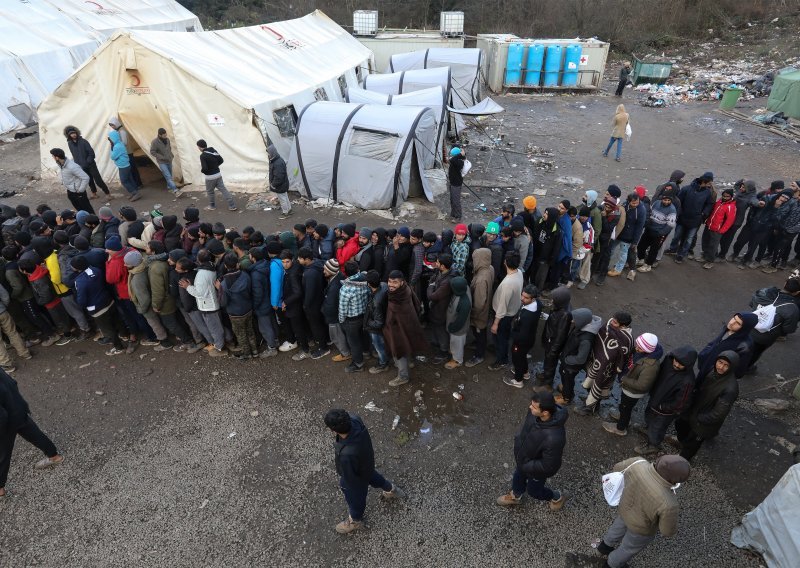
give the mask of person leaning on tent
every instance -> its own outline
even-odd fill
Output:
[[[78,164],[89,177],[89,188],[92,192],[91,197],[93,199],[97,197],[97,186],[101,187],[100,188],[109,199],[113,198],[97,167],[95,159],[95,153],[89,142],[82,137],[80,131],[77,127],[69,125],[63,130],[74,161]]]
[[[215,202],[215,189],[219,190],[228,203],[230,211],[236,211],[237,208],[233,199],[224,184],[219,167],[224,161],[220,154],[212,147],[208,146],[205,140],[201,139],[196,142],[200,154],[201,171],[205,176],[205,180],[206,190],[209,201],[209,205],[204,208],[207,210],[212,211],[216,209]]]
[[[288,194],[289,184],[285,160],[280,156],[273,144],[270,144],[267,149],[269,160],[269,178],[270,190],[276,194],[281,208],[281,214],[280,219],[284,219],[292,214],[292,209]]]
[[[463,183],[463,179],[462,170],[464,166],[464,154],[460,148],[454,147],[450,152],[448,175],[448,186],[450,198],[451,214],[451,222],[455,223],[459,223],[462,217],[461,200],[461,191]]]
[[[60,148],[52,148],[50,153],[54,160],[59,165],[62,183],[66,189],[68,198],[76,211],[84,210],[94,215],[94,211],[86,194],[86,190],[89,184],[89,175],[76,163],[72,160],[66,158],[65,152]]]
[[[157,137],[151,142],[150,151],[152,158],[156,160],[158,166],[167,183],[168,190],[172,192],[175,198],[179,198],[182,193],[173,181],[172,164],[174,156],[172,150],[170,141],[167,132],[164,128],[159,128],[157,132]]]

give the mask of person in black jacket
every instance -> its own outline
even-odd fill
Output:
[[[542,344],[544,351],[543,371],[537,374],[536,379],[535,389],[544,390],[552,392],[554,379],[558,361],[570,330],[572,316],[569,310],[570,306],[571,294],[569,288],[562,286],[553,290],[551,297],[553,304],[553,308],[546,321],[542,336]]]
[[[373,269],[375,264],[374,259],[374,252],[372,242],[372,229],[366,227],[362,227],[359,232],[358,240],[359,250],[353,258],[359,265],[359,271],[366,272]]]
[[[300,347],[300,351],[292,356],[293,361],[300,361],[310,357],[309,336],[303,305],[302,266],[295,260],[291,250],[282,250],[279,257],[284,268],[282,294],[282,309],[281,314],[288,322],[288,343],[297,343]]]
[[[648,442],[635,447],[634,451],[643,456],[657,453],[660,449],[669,425],[689,406],[695,385],[695,374],[693,369],[698,353],[688,345],[676,349],[665,357],[660,366],[658,377],[651,391],[646,413],[647,431]]]
[[[64,130],[64,135],[66,136],[69,148],[75,163],[78,164],[89,177],[89,187],[91,191],[91,199],[97,198],[97,186],[99,186],[106,196],[111,194],[97,167],[95,153],[90,143],[81,136],[81,132],[77,127],[69,125]]]
[[[462,217],[461,200],[461,193],[463,182],[462,170],[465,162],[464,154],[460,148],[454,146],[450,153],[448,172],[448,183],[451,211],[451,223],[459,223]]]
[[[44,469],[62,463],[64,459],[59,453],[52,441],[44,434],[30,416],[30,412],[28,404],[19,392],[17,382],[4,371],[0,369],[0,498],[7,496],[5,486],[7,481],[16,435],[20,436],[41,450],[47,456],[35,464],[36,469]]]
[[[364,329],[370,336],[373,347],[378,355],[378,364],[369,369],[370,374],[379,374],[389,369],[389,361],[383,334],[383,328],[385,324],[388,296],[388,287],[386,283],[381,281],[381,274],[375,270],[370,270],[366,275],[366,280],[371,293],[364,320]]]
[[[504,377],[503,382],[508,385],[518,388],[522,388],[525,379],[529,377],[527,353],[534,347],[536,333],[541,313],[540,306],[537,300],[538,291],[534,285],[528,284],[523,290],[521,296],[521,306],[511,325],[511,334],[512,344],[511,357],[515,375]]]
[[[748,363],[747,374],[757,374],[757,362],[763,353],[779,339],[793,333],[797,330],[800,311],[797,304],[800,297],[800,280],[789,278],[781,291],[776,287],[758,289],[750,301],[750,307],[755,310],[761,307],[772,306],[774,310],[774,315],[768,329],[766,328],[762,331],[754,329],[749,332],[753,343],[752,354]]]
[[[533,236],[534,252],[534,257],[537,268],[534,277],[534,282],[538,289],[542,290],[545,285],[550,268],[554,265],[558,256],[562,242],[561,230],[558,224],[558,209],[551,207],[546,209],[539,223]]]
[[[317,347],[311,353],[311,359],[318,359],[330,354],[328,346],[328,327],[320,317],[324,297],[325,279],[323,272],[325,262],[320,259],[314,259],[313,251],[309,248],[301,248],[298,254],[297,263],[303,267],[302,277],[303,299],[303,309],[307,323]]]
[[[279,219],[285,219],[292,214],[292,209],[290,200],[288,196],[289,183],[286,164],[284,159],[280,156],[274,145],[270,144],[267,149],[269,160],[269,180],[270,190],[275,193],[278,198],[282,213]]]
[[[560,367],[559,372],[561,380],[560,393],[555,396],[556,403],[562,406],[568,406],[574,397],[575,378],[584,368],[592,349],[593,344],[602,322],[599,316],[594,316],[589,308],[579,308],[572,311],[568,334],[560,355]]]
[[[547,392],[534,393],[532,396],[528,414],[521,429],[514,439],[514,453],[516,465],[512,480],[512,488],[510,492],[498,498],[496,503],[502,506],[515,506],[521,503],[522,495],[527,491],[530,496],[538,500],[548,501],[550,510],[556,511],[562,508],[567,499],[567,495],[561,491],[549,489],[546,485],[546,480],[556,474],[561,467],[563,451],[566,443],[565,423],[568,416],[566,408],[557,406],[551,393]]]
[[[393,499],[401,496],[400,490],[391,482],[386,479],[375,468],[374,451],[369,433],[361,418],[342,409],[330,409],[324,417],[325,425],[335,434],[335,463],[336,471],[339,476],[339,485],[343,493],[349,509],[349,517],[335,526],[335,530],[342,535],[364,528],[363,518],[369,486],[382,489],[382,498]]]
[[[209,205],[204,208],[207,210],[212,211],[216,209],[215,202],[215,190],[218,189],[228,203],[230,211],[236,211],[237,209],[233,198],[225,186],[219,167],[224,161],[220,154],[212,147],[208,146],[205,140],[199,139],[196,144],[200,153],[201,171],[205,176],[205,185],[207,194],[209,201]]]

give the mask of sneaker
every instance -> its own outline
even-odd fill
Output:
[[[457,368],[461,366],[462,364],[455,360],[451,360],[444,364],[445,369],[452,370]]]
[[[682,264],[683,262],[683,257],[679,256],[677,256],[674,258],[674,262],[677,264]]]
[[[390,381],[389,381],[388,385],[392,387],[398,387],[408,383],[410,378],[398,376]]]
[[[660,263],[660,261],[655,261],[651,266],[652,270],[653,269],[657,268]]]
[[[521,381],[518,381],[512,377],[508,376],[503,378],[503,383],[509,386],[517,388],[522,388],[524,385],[524,381],[520,380]]]
[[[617,427],[615,422],[603,422],[602,426],[604,430],[612,434],[619,436],[626,436],[628,430],[619,430]]]
[[[481,357],[473,356],[473,357],[466,361],[464,364],[465,367],[470,368],[478,365],[485,361],[483,357]]]
[[[353,532],[364,528],[364,524],[363,521],[353,521],[349,516],[347,519],[337,524],[335,528],[336,532],[340,534],[348,534]]]
[[[223,350],[219,350],[215,348],[213,348],[213,349],[209,351],[209,356],[214,357],[223,357],[227,355],[227,351]]]
[[[636,276],[636,271],[633,269],[631,269],[628,273],[626,278],[631,281],[634,281]]]
[[[62,346],[67,344],[77,339],[73,336],[63,336],[54,343],[58,346]]]
[[[287,219],[289,217],[293,214],[293,210],[291,210],[285,213],[281,213],[278,218],[281,220]]]
[[[501,496],[496,499],[496,502],[498,505],[507,507],[514,506],[521,504],[522,498],[514,495],[513,491],[510,492]]]
[[[372,374],[379,374],[384,372],[388,370],[389,368],[389,364],[388,362],[386,363],[377,365],[369,368],[369,373]]]
[[[140,341],[140,345],[147,347],[152,346],[156,346],[160,345],[160,342],[156,340],[152,340],[147,339]]]
[[[216,207],[212,205],[209,205],[204,207],[204,210],[209,211],[215,211],[216,209]]]
[[[33,339],[26,340],[25,343],[26,348],[29,348],[33,346],[37,345],[41,343],[41,339],[37,338],[33,338]]]
[[[346,361],[351,360],[352,356],[349,354],[346,355],[338,354],[332,357],[332,361],[337,362],[342,362]]]
[[[42,341],[41,345],[44,347],[48,347],[53,345],[63,338],[62,337],[61,335],[56,335],[49,337],[43,341]]]
[[[259,354],[260,359],[261,358],[269,358],[274,357],[278,355],[278,350],[275,348],[269,348]]]
[[[184,192],[180,189],[177,189],[173,191],[173,195],[176,200],[183,195]]]
[[[362,372],[364,369],[364,365],[357,365],[356,363],[352,362],[345,368],[345,372],[349,373],[353,373]]]
[[[637,259],[636,263],[636,267],[639,267],[644,265],[645,263],[644,259]]]
[[[554,497],[549,503],[549,510],[555,512],[561,510],[569,497],[565,492],[556,490],[554,493]],[[556,499],[556,494],[558,496]]]
[[[239,210],[238,209],[238,208],[234,205],[235,206],[231,206],[227,209],[232,212]]]
[[[508,363],[502,363],[496,362],[488,366],[488,370],[492,371],[496,371],[505,369],[508,367]]]
[[[621,275],[621,271],[618,271],[614,269],[607,271],[607,276],[612,277],[616,277]]]
[[[595,285],[600,287],[604,286],[605,283],[603,279],[598,278],[595,282]]]
[[[689,260],[695,260],[695,256],[693,252],[689,252],[691,253],[688,253],[686,258]]]
[[[239,355],[234,355],[234,358],[238,360],[248,360],[252,358],[253,358],[253,356],[249,354],[237,354]]]
[[[713,263],[709,262],[705,262],[702,267],[704,268],[702,269],[709,269],[713,268]]]
[[[312,351],[310,355],[312,359],[316,360],[326,356],[330,353],[330,349],[326,347],[321,347]]]
[[[577,289],[582,290],[586,288],[588,283],[582,281],[576,285]]]
[[[295,361],[301,361],[311,357],[311,354],[307,351],[305,351],[301,349],[300,351],[292,356],[292,360]]]
[[[778,267],[770,265],[761,269],[762,272],[766,274],[770,274],[774,273],[778,271]]]
[[[748,263],[747,262],[746,267],[751,269],[755,269],[759,268],[760,264],[760,263],[756,261],[752,261]]]
[[[163,343],[159,342],[159,344],[154,347],[154,351],[159,352],[169,350],[172,346],[168,343]]]
[[[173,351],[178,352],[182,352],[187,350],[191,344],[185,344],[181,343],[183,344],[179,344],[172,347]]]
[[[129,200],[132,202],[139,201],[137,200],[141,199],[141,195],[138,191],[131,195],[131,196]]]
[[[439,365],[445,362],[448,358],[448,356],[439,355],[435,355],[431,360],[432,365]]]
[[[402,489],[398,487],[393,483],[391,491],[382,491],[381,496],[383,499],[390,500],[402,499],[405,498],[405,493]]]
[[[34,467],[40,470],[49,468],[62,463],[64,461],[64,457],[60,455],[58,455],[51,457],[46,457],[36,463]]]
[[[650,265],[644,264],[643,265],[637,268],[636,270],[641,273],[647,273],[652,271],[652,267]]]
[[[287,341],[284,341],[278,349],[281,352],[288,352],[293,350],[297,348],[298,346],[297,342],[291,343]]]
[[[204,347],[201,343],[197,343],[195,344],[191,344],[187,346],[186,351],[187,353],[192,354],[196,353],[204,349]]]
[[[15,369],[17,368],[12,365],[2,365],[0,367],[4,372],[8,373],[12,373],[17,370]]]
[[[126,352],[126,350],[125,349],[121,349],[114,347],[111,348],[111,349],[105,352],[106,355],[111,356],[118,355]]]
[[[594,406],[589,406],[585,405],[577,408],[574,408],[573,413],[582,416],[590,416],[594,414],[596,407]]]
[[[659,452],[661,448],[656,446],[653,446],[647,443],[636,446],[634,449],[634,452],[641,456],[651,455]]]

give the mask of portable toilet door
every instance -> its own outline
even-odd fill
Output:
[[[545,50],[545,46],[542,44],[534,44],[528,47],[528,51],[525,76],[524,84],[527,86],[539,86],[541,83],[541,77],[543,69]]]
[[[521,79],[522,62],[524,50],[522,43],[513,43],[508,46],[508,51],[504,85],[509,86],[513,86],[520,85]]]
[[[561,71],[562,55],[563,50],[561,45],[549,45],[546,51],[544,69],[545,69],[543,87],[559,87],[559,76]]]
[[[561,85],[564,87],[573,87],[577,86],[579,74],[579,66],[582,53],[582,45],[567,45],[565,52],[564,71]]]

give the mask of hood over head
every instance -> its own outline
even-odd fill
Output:
[[[371,232],[377,235],[377,245],[387,245],[386,229],[382,227],[378,227]]]
[[[476,273],[480,270],[484,269],[489,267],[491,263],[491,251],[487,248],[481,248],[476,250],[472,253],[473,267],[473,272]]]
[[[457,296],[461,296],[465,295],[468,289],[468,284],[465,278],[460,276],[457,276],[450,281],[450,287],[453,294]]]
[[[119,128],[123,125],[122,124],[120,120],[117,115],[112,115],[109,119],[108,124],[114,128]]]
[[[184,219],[187,223],[191,223],[199,221],[200,215],[199,209],[195,207],[187,207],[184,211]]]
[[[81,136],[81,132],[77,127],[70,125],[69,125],[65,127],[63,132],[65,137],[69,140],[70,138],[70,134],[73,132],[77,133],[79,139]]]
[[[586,308],[579,308],[571,311],[572,319],[576,329],[582,330],[587,325],[592,321],[592,313],[590,309]]]
[[[717,359],[722,359],[726,360],[730,364],[730,368],[729,372],[732,372],[738,367],[740,359],[739,354],[732,350],[727,350],[720,353],[717,357]]]
[[[565,309],[569,305],[571,298],[571,294],[570,289],[564,286],[560,286],[551,292],[551,298],[553,302],[554,309]]]
[[[590,332],[594,334],[598,334],[600,330],[603,326],[603,321],[601,316],[597,315],[592,315],[591,322],[582,327],[580,331],[586,331]]]
[[[692,369],[697,359],[697,352],[690,346],[686,345],[675,349],[671,352],[671,356],[680,363],[684,365],[688,369]]]
[[[673,171],[670,176],[669,181],[672,182],[678,183],[685,178],[685,174],[686,175],[684,171],[678,169]]]
[[[598,195],[597,191],[591,190],[587,190],[585,193],[587,206],[588,205],[589,206],[596,203]]]
[[[547,214],[547,220],[543,222],[548,231],[552,230],[558,220],[559,216],[558,209],[554,207],[549,207],[544,210]]]
[[[121,143],[121,138],[119,133],[115,130],[111,130],[108,135],[108,137],[112,142],[115,145],[119,143]]]
[[[442,243],[444,248],[449,248],[452,243],[454,238],[454,234],[452,230],[447,229],[442,231],[441,238]]]
[[[469,233],[473,242],[476,241],[482,237],[485,231],[484,225],[479,223],[473,223],[469,225]]]
[[[177,216],[173,215],[167,215],[162,218],[162,225],[165,231],[170,231],[176,228],[177,224]]]
[[[743,323],[741,330],[736,333],[741,335],[748,334],[753,330],[758,323],[758,317],[755,313],[751,312],[741,312],[734,314],[739,316]]]

